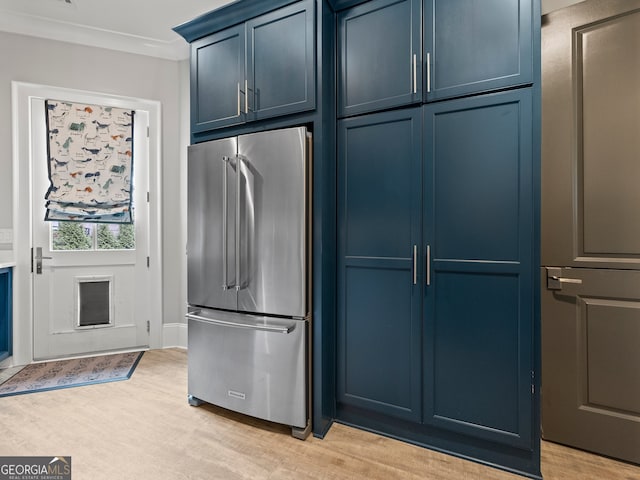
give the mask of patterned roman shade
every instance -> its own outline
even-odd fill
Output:
[[[132,223],[133,131],[134,111],[113,107],[82,104],[52,100],[46,100],[47,113],[49,189],[45,196],[47,211],[45,221],[62,221],[116,223]]]

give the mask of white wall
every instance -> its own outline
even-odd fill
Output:
[[[541,9],[543,15],[557,9],[563,8],[576,3],[581,3],[579,2],[583,0],[542,0],[541,5]]]
[[[185,284],[185,225],[183,207],[184,191],[183,178],[188,140],[188,75],[188,61],[180,62],[7,33],[0,32],[0,229],[12,228],[13,194],[12,164],[11,81],[17,81],[147,99],[162,102],[162,122],[161,174],[162,180],[161,205],[163,228],[162,240],[163,250],[163,323],[182,322],[186,303]]]

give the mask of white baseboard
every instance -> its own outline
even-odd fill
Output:
[[[167,324],[163,324],[163,348],[171,348],[176,347],[183,348],[187,348],[187,323],[169,323]]]

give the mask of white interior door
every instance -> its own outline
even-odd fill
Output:
[[[45,221],[45,195],[49,187],[47,156],[46,108],[43,99],[31,98],[32,253],[33,309],[33,358],[37,360],[143,347],[149,345],[148,318],[150,292],[148,262],[149,248],[148,177],[149,151],[148,138],[149,112],[139,110],[135,111],[133,153],[133,227],[121,225]],[[115,105],[126,109],[128,105]]]

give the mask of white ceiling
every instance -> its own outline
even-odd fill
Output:
[[[0,31],[22,34],[75,43],[130,52],[175,60],[188,58],[189,54],[188,44],[171,28],[231,2],[234,0],[32,0],[0,0]],[[542,14],[575,3],[581,0],[542,0]]]
[[[188,44],[171,28],[231,2],[233,0],[174,0],[170,1],[156,0],[0,0],[0,31],[29,35],[98,47],[108,48],[176,60],[189,57]]]

